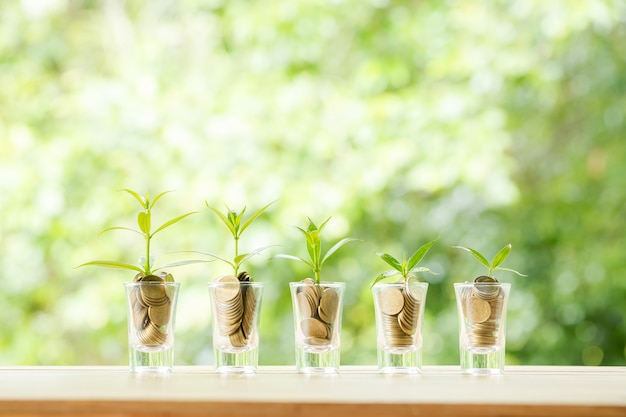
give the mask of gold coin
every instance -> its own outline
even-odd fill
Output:
[[[165,290],[165,285],[159,285],[165,282],[162,278],[155,275],[149,275],[142,278],[141,283],[146,283],[146,285],[142,285],[139,287],[141,292],[141,296],[143,300],[146,304],[151,305],[150,302],[157,303],[161,300],[167,299],[167,294]]]
[[[491,309],[490,304],[486,301],[480,298],[476,297],[471,297],[469,301],[468,317],[472,322],[477,323],[481,323],[489,319],[491,313]]]
[[[336,317],[338,312],[339,302],[339,297],[337,292],[332,288],[326,288],[322,293],[318,310],[318,313],[323,321],[329,324],[333,323]]]
[[[215,281],[220,284],[215,287],[215,297],[218,302],[223,303],[227,303],[231,301],[240,296],[241,292],[239,280],[235,277],[231,275],[226,276],[222,276]]]
[[[305,293],[301,292],[296,294],[296,298],[300,313],[302,318],[311,318],[313,314],[309,301]]]
[[[304,343],[308,345],[317,346],[322,346],[330,344],[330,340],[326,338],[309,337],[305,337],[307,338],[304,338]]]
[[[404,298],[401,291],[399,289],[392,287],[387,287],[380,291],[378,295],[378,300],[380,308],[382,312],[388,315],[395,315],[399,313],[402,309],[404,305]]]
[[[152,322],[142,330],[138,331],[137,335],[139,340],[146,346],[158,346],[164,344],[167,340],[167,334],[163,332],[156,326]]]
[[[248,338],[252,332],[254,328],[254,322],[255,322],[257,299],[255,294],[253,288],[248,288],[246,291],[243,304],[244,304],[244,310],[243,312],[241,329],[245,338]]]
[[[247,341],[246,338],[241,329],[240,329],[228,337],[233,347],[241,347],[245,346]]]
[[[148,308],[139,303],[140,302],[134,301],[136,302],[132,302],[132,318],[134,325],[137,330],[141,330],[145,328],[149,323],[148,312]]]
[[[170,303],[160,306],[152,306],[148,308],[148,315],[150,319],[155,325],[159,326],[163,326],[168,324],[171,316],[171,305]]]
[[[329,330],[327,326],[319,320],[313,318],[309,318],[301,321],[300,325],[303,333],[305,337],[324,338],[328,338]]]

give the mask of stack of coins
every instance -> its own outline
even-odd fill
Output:
[[[321,286],[316,285],[314,279],[308,278],[301,282],[309,285],[300,288],[296,295],[301,320],[300,325],[301,330],[304,336],[304,342],[309,345],[327,345],[331,342],[334,323],[337,317],[339,305],[339,294],[332,288],[327,288],[322,290]]]
[[[157,346],[165,344],[168,336],[167,329],[170,320],[172,307],[171,300],[168,295],[165,286],[161,285],[143,285],[133,289],[131,301],[133,321],[139,341],[146,346]],[[139,282],[148,283],[152,282],[158,284],[166,282],[167,273],[163,272],[158,275],[152,275],[144,276],[140,273],[135,277],[134,282]]]
[[[228,337],[233,347],[242,347],[247,345],[250,336],[254,328],[254,323],[257,300],[253,289],[240,284],[240,282],[251,282],[252,278],[246,272],[242,272],[237,277],[230,275],[215,279],[218,284],[215,288],[215,307],[217,323],[220,335]]]
[[[390,286],[381,290],[378,294],[378,303],[382,316],[382,325],[385,341],[387,346],[405,346],[412,345],[414,341],[414,336],[418,327],[419,320],[420,302],[405,288],[400,289],[396,286]]]
[[[471,346],[476,348],[485,347],[489,347],[497,344],[499,322],[502,312],[504,297],[498,286],[492,284],[499,282],[493,278],[485,276],[481,276],[474,280],[474,286],[463,294],[462,301],[463,313],[467,319],[466,326],[469,342]]]

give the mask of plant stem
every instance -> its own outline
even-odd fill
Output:
[[[239,255],[239,246],[238,244],[239,238],[237,237],[236,236],[234,240],[235,244],[235,257],[234,259],[236,260]],[[235,276],[239,275],[238,274],[239,264],[235,261],[234,272]]]
[[[151,239],[149,235],[145,235],[146,243],[146,256],[144,262],[144,270],[146,275],[150,275],[151,274],[150,255],[150,241]]]

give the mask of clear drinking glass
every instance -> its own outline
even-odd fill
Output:
[[[495,282],[475,282],[471,283],[454,283],[456,295],[459,325],[460,362],[462,372],[470,374],[502,374],[504,370],[505,354],[505,342],[507,303],[510,291],[510,284]]]
[[[174,336],[176,308],[180,283],[148,281],[150,282],[131,282],[125,283],[128,312],[128,333],[130,369],[134,372],[152,372],[163,373],[172,372],[174,356]]]
[[[376,283],[372,289],[374,301],[376,319],[377,339],[378,367],[381,372],[388,373],[414,373],[421,372],[422,360],[422,338],[421,331],[428,284],[424,282],[411,282],[407,283]]]
[[[323,282],[316,285],[313,280],[309,279],[302,282],[291,282],[290,287],[292,299],[295,336],[296,368],[298,372],[309,373],[338,373],[340,362],[340,339],[343,299],[345,288],[345,283],[335,282]]]
[[[236,279],[229,282],[215,282],[209,283],[209,291],[212,309],[213,323],[213,346],[217,371],[225,373],[251,373],[256,372],[258,365],[259,333],[258,328],[263,288],[263,283],[253,282],[240,282]]]

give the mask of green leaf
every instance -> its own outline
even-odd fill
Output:
[[[436,242],[437,242],[438,238],[427,243],[422,246],[409,258],[407,266],[407,270],[412,270],[421,260]]]
[[[160,268],[153,269],[153,273],[154,272],[168,268],[176,267],[181,266],[198,263],[204,263],[213,262],[213,260],[187,260],[185,261],[180,261],[167,264],[159,267]]]
[[[198,212],[190,212],[183,215],[177,217],[168,221],[163,224],[158,228],[149,236],[153,236],[160,231],[172,225],[189,216]]]
[[[327,223],[330,221],[331,217],[330,216],[325,220],[323,221],[321,225],[320,225],[318,229],[319,233],[321,233],[321,232]]]
[[[233,224],[231,224],[226,216],[218,210],[212,207],[207,203],[209,202],[205,202],[208,208],[212,210],[225,225],[227,226],[231,233],[234,238],[238,237],[237,236],[237,232]]]
[[[77,267],[92,266],[106,267],[108,268],[117,269],[130,270],[140,272],[144,272],[143,269],[135,265],[125,263],[110,261],[91,261],[80,265]]]
[[[504,262],[511,252],[512,247],[510,243],[504,247],[497,253],[493,259],[491,266],[492,270],[493,269],[500,265]]]
[[[108,231],[115,230],[121,230],[130,231],[136,233],[140,235],[143,235],[140,231],[126,227],[123,227],[118,226],[114,227],[110,227],[105,229],[100,232],[100,234],[102,234]]]
[[[257,218],[268,208],[277,201],[275,200],[265,206],[252,215],[241,227],[240,231],[239,229],[239,234],[241,235],[253,221]]]
[[[401,273],[403,269],[402,266],[398,260],[391,255],[386,253],[376,253],[377,257],[378,256],[385,262],[397,271]]]
[[[228,208],[227,214],[227,218],[228,222],[232,225],[235,231],[235,236],[238,237],[239,235],[239,229],[240,217],[236,212],[229,209]]]
[[[123,189],[120,191],[124,191],[128,193],[134,197],[144,209],[148,207],[146,207],[146,202],[142,196],[141,196],[136,192],[132,190],[128,189]]]
[[[456,248],[464,250],[469,252],[482,264],[489,269],[491,269],[491,267],[487,259],[479,252],[473,249],[467,247],[459,246],[453,246],[453,248]]]
[[[187,252],[197,253],[200,254],[205,255],[224,262],[235,268],[235,264],[229,260],[219,255],[207,252],[195,251],[184,251]]]
[[[513,269],[500,267],[497,267],[493,269],[496,270],[498,270],[512,272],[518,275],[523,277],[527,277],[527,275],[521,273]]]
[[[427,272],[432,274],[437,275],[437,273],[433,271],[426,267],[415,267],[408,271],[410,273],[416,273]]]
[[[310,232],[315,230],[319,230],[318,228],[314,223],[311,218],[308,218],[309,224],[307,230],[308,231]]]
[[[324,264],[324,262],[340,248],[346,244],[353,241],[357,241],[360,239],[352,238],[345,238],[338,242],[332,247],[327,251],[320,263],[320,266]]]
[[[156,196],[153,201],[149,204],[149,208],[150,208],[154,207],[156,203],[160,198],[166,194],[170,193],[172,191],[164,191]]]
[[[234,263],[238,265],[240,265],[253,256],[257,255],[258,254],[264,250],[274,246],[277,246],[275,245],[270,245],[264,247],[258,248],[248,253],[239,255],[234,259]]]
[[[378,275],[371,285],[370,288],[374,286],[377,283],[384,279],[400,274],[400,272],[396,270],[390,270],[392,271],[387,271]]]
[[[315,269],[314,265],[311,262],[299,257],[286,254],[278,254],[273,257],[275,258],[280,258],[293,260],[305,263],[307,265],[313,269],[314,271]]]
[[[139,228],[143,233],[144,235],[149,236],[150,234],[151,223],[150,218],[150,212],[148,211],[143,211],[138,213],[137,221]]]

